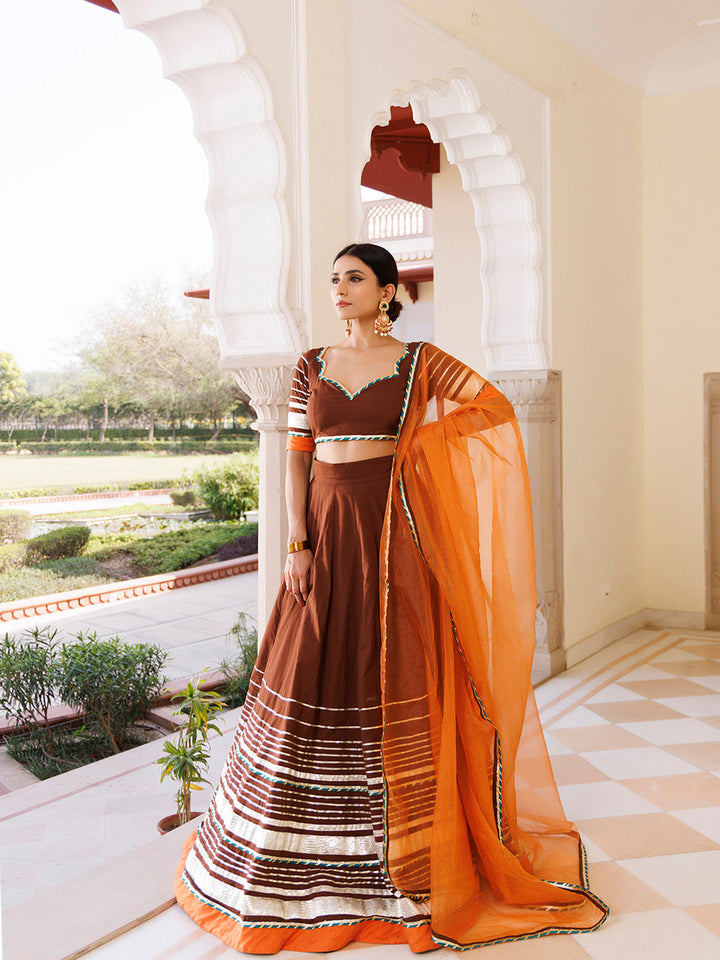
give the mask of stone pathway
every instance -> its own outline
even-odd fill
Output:
[[[591,888],[611,906],[611,917],[604,927],[592,934],[560,936],[494,946],[467,954],[490,960],[635,960],[646,955],[656,960],[717,960],[720,950],[720,634],[640,630],[538,688],[537,695],[553,766],[567,815],[578,823],[589,853]],[[197,927],[172,903],[171,878],[182,837],[153,839],[154,823],[168,806],[153,763],[160,741],[0,798],[0,838],[6,960],[63,960],[111,935],[115,938],[87,952],[88,960],[230,960],[238,955]],[[344,949],[350,960],[411,960],[409,948],[355,943]],[[228,717],[228,729],[213,747],[212,779],[216,779],[231,739],[233,717]],[[320,954],[280,953],[281,960],[323,960]],[[433,957],[454,958],[455,952],[441,948]],[[198,809],[205,808],[210,790],[201,793]]]
[[[168,680],[180,679],[200,673],[205,667],[216,668],[224,658],[232,655],[237,648],[234,639],[227,636],[241,611],[257,617],[257,571],[191,586],[152,596],[125,600],[90,608],[81,612],[73,611],[27,619],[10,624],[1,633],[18,634],[37,625],[56,628],[59,634],[71,636],[80,632],[94,632],[101,638],[118,635],[127,642],[143,642],[159,644],[170,652],[164,670]],[[4,751],[0,751],[0,795],[34,781],[33,776],[22,770]]]

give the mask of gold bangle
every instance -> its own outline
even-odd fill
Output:
[[[310,549],[310,540],[303,540],[299,541],[288,543],[287,548],[287,553],[290,554],[301,551]]]

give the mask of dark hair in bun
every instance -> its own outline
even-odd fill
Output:
[[[381,246],[370,243],[352,243],[341,249],[334,259],[333,264],[341,257],[347,255],[356,257],[372,270],[375,275],[380,286],[391,284],[397,289],[399,284],[398,271],[396,261],[390,252]],[[392,322],[396,320],[403,306],[394,296],[389,303],[388,316]]]

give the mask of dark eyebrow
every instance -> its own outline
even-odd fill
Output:
[[[347,276],[355,274],[365,277],[367,275],[364,272],[358,269],[352,269],[354,270],[349,270],[345,272],[346,277]],[[335,277],[339,276],[338,272],[334,271],[331,275],[331,277]]]

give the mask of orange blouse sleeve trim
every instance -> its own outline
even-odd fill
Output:
[[[307,452],[313,452],[315,448],[315,443],[312,438],[300,436],[288,435],[286,449]]]

